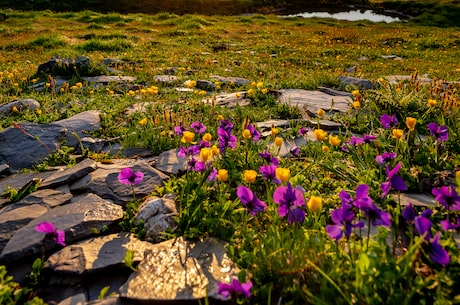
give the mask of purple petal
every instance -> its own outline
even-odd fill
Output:
[[[57,230],[56,233],[56,237],[55,239],[56,243],[57,243],[64,247],[66,246],[65,239],[65,232],[62,230]]]
[[[303,222],[305,219],[305,211],[300,208],[295,208],[291,210],[288,215],[288,223],[290,223],[291,224],[296,222],[299,223]]]
[[[391,185],[395,190],[402,191],[406,191],[407,189],[407,187],[403,178],[398,175],[396,175],[392,177],[391,176],[390,181]]]
[[[236,193],[238,197],[242,203],[247,203],[252,201],[253,199],[253,193],[250,189],[245,186],[241,185],[242,186],[238,186],[237,189]]]
[[[402,215],[405,220],[410,224],[414,221],[416,214],[416,212],[411,203],[409,203],[402,212]]]
[[[430,258],[432,261],[441,265],[446,265],[449,263],[450,259],[448,252],[441,246],[440,241],[440,232],[437,232],[434,236],[432,240],[430,242],[429,250],[428,250]]]
[[[422,216],[418,216],[416,217],[415,217],[414,221],[416,232],[421,236],[425,235],[426,233],[425,238],[427,241],[430,237],[431,239],[431,232],[432,222],[427,218]]]
[[[49,234],[54,233],[55,231],[55,229],[54,224],[53,224],[49,222],[42,222],[36,226],[35,229],[38,232]]]
[[[342,231],[343,226],[339,225],[326,225],[326,231],[331,238],[332,239],[336,241],[340,240],[342,237],[344,232]]]

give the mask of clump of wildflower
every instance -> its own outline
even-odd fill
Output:
[[[341,140],[340,139],[338,136],[329,135],[329,144],[334,147],[338,147],[336,146],[340,145]]]
[[[438,188],[433,188],[432,191],[433,196],[435,196],[435,200],[438,202],[448,210],[455,210],[460,211],[460,197],[455,188],[451,186],[442,186]]]
[[[434,107],[437,103],[437,101],[433,99],[428,99],[428,102],[427,102],[430,107]]]
[[[344,236],[348,239],[352,233],[352,229],[357,227],[361,228],[364,227],[364,223],[361,221],[355,222],[355,214],[352,209],[352,205],[346,202],[342,202],[342,206],[335,210],[331,211],[331,219],[334,224],[326,226],[326,231],[331,238],[337,242]]]
[[[305,127],[302,126],[299,130],[298,133],[299,136],[303,136],[308,133],[309,129]]]
[[[139,125],[144,126],[147,124],[147,118],[144,118],[138,121]]]
[[[277,166],[271,164],[267,164],[259,167],[259,171],[263,178],[263,179],[275,182],[276,183],[280,183],[280,181],[276,176],[276,172]]]
[[[283,217],[287,216],[289,225],[296,222],[303,222],[305,219],[305,211],[301,208],[305,206],[303,194],[303,190],[299,187],[293,188],[291,184],[287,182],[287,186],[279,186],[275,191],[273,195],[273,199],[275,203],[279,205],[278,210],[279,217]]]
[[[65,239],[65,232],[62,230],[57,230],[54,225],[53,223],[47,222],[41,222],[34,228],[36,232],[45,233],[46,237],[50,238],[55,242],[60,245],[64,247],[66,246]]]
[[[181,142],[184,143],[192,143],[193,140],[195,136],[195,133],[190,131],[184,131],[182,135]]]
[[[308,209],[315,213],[316,212],[320,211],[322,208],[322,198],[318,196],[311,196],[308,201],[307,204]]]
[[[250,296],[250,290],[252,287],[252,283],[253,282],[249,281],[245,283],[240,283],[237,279],[233,279],[231,284],[228,284],[220,282],[218,283],[218,287],[217,294],[221,295],[222,297],[226,299],[232,296],[244,295],[247,298],[251,297]]]
[[[242,185],[237,187],[236,193],[239,199],[243,205],[249,212],[254,217],[257,213],[265,211],[267,207],[265,203],[258,198],[257,197],[254,192],[253,192],[247,187]]]
[[[395,115],[389,116],[388,114],[384,114],[380,116],[380,121],[382,125],[382,127],[386,129],[390,129],[397,126],[398,122],[398,121]]]
[[[236,147],[237,139],[232,133],[233,125],[228,119],[224,119],[226,120],[222,120],[220,125],[218,128],[218,138],[220,149],[220,153],[223,153],[226,149],[227,147],[234,148]]]
[[[398,140],[401,140],[402,139],[404,135],[404,131],[401,129],[393,129],[392,132],[392,136]]]
[[[384,152],[383,154],[376,156],[375,161],[379,164],[383,166],[388,162],[391,160],[396,158],[397,154],[394,152]]]
[[[324,117],[325,115],[325,111],[324,110],[320,108],[319,110],[318,108],[317,115],[320,117]]]
[[[259,141],[260,139],[261,134],[260,133],[255,127],[253,124],[249,124],[243,131],[243,137],[247,139],[251,139],[255,142]]]
[[[200,122],[194,122],[190,124],[190,128],[193,129],[195,133],[202,134],[206,131],[206,126]]]
[[[283,139],[280,137],[276,137],[274,140],[274,144],[279,147],[283,144]]]

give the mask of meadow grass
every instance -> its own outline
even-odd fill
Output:
[[[242,269],[238,281],[253,283],[250,300],[239,296],[238,302],[248,304],[415,304],[453,304],[458,301],[460,262],[453,229],[443,230],[446,220],[455,227],[460,203],[455,184],[439,197],[431,215],[426,208],[416,207],[411,218],[399,199],[404,187],[411,192],[440,193],[439,177],[447,171],[453,178],[460,168],[459,99],[458,85],[445,85],[444,80],[453,81],[460,79],[460,68],[457,56],[460,37],[456,28],[441,28],[402,23],[349,22],[326,19],[281,18],[273,15],[227,16],[176,15],[171,13],[122,15],[115,13],[106,15],[89,11],[74,13],[26,12],[6,11],[8,18],[0,24],[0,105],[18,98],[34,98],[43,105],[39,111],[15,111],[2,117],[0,130],[20,122],[49,123],[91,109],[102,110],[102,127],[92,136],[108,139],[118,138],[125,147],[145,147],[158,154],[167,149],[181,147],[190,166],[184,175],[173,175],[154,195],[175,193],[180,215],[177,219],[178,230],[167,234],[197,239],[214,236],[229,242],[228,253]],[[74,58],[84,54],[91,58],[94,71],[103,71],[98,62],[106,57],[130,61],[115,68],[136,77],[141,87],[137,89],[112,84],[104,88],[96,88],[83,82],[76,73],[61,90],[55,91],[50,77],[34,75],[38,65],[57,55]],[[351,92],[350,110],[343,114],[317,114],[344,124],[339,134],[328,134],[316,124],[299,121],[300,110],[276,103],[269,90],[289,88],[314,89],[319,86],[328,86]],[[203,103],[204,98],[212,101],[216,93],[246,91],[252,102],[252,106],[229,109]],[[215,92],[207,93],[196,89],[192,82],[216,75],[249,78],[249,84],[238,87],[227,84],[216,84]],[[279,157],[277,144],[291,142],[308,127],[317,139],[299,148],[296,158]],[[259,139],[254,122],[276,118],[292,120],[289,130],[273,129],[268,137]],[[354,67],[353,76],[373,80],[376,89],[359,92],[356,87],[340,85],[338,77]],[[172,84],[155,83],[152,77],[170,68],[176,68],[179,80]],[[414,76],[412,80],[391,85],[385,77],[400,74]],[[145,112],[127,113],[128,107],[143,102],[148,103]],[[142,236],[142,229],[126,219],[122,227]],[[431,84],[421,85],[414,75],[425,75],[435,80]],[[384,114],[396,116],[389,128],[382,124]],[[43,91],[35,91],[30,86],[42,81],[46,83]],[[380,228],[371,236],[368,230],[375,221]],[[134,202],[126,213],[133,216],[138,203]],[[174,86],[190,87],[191,91],[179,92]],[[197,122],[207,127],[205,132],[196,130]],[[384,152],[396,155],[381,162]],[[95,153],[87,153],[95,160],[102,156]],[[387,59],[384,55],[396,55],[399,59]],[[186,135],[178,131],[179,126],[187,130]],[[67,157],[61,156],[63,163],[70,163]],[[53,164],[60,160],[54,153]]]

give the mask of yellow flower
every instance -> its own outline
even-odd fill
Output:
[[[334,147],[337,147],[340,143],[341,141],[339,137],[337,136],[330,135],[329,138],[329,144]]]
[[[75,84],[78,88],[82,88],[83,86],[82,82],[78,82]]]
[[[220,121],[224,120],[224,119],[223,115],[218,114],[220,115],[217,116],[217,120]]]
[[[188,131],[184,131],[183,133],[183,137],[181,138],[181,142],[186,143],[192,143],[193,140],[195,136],[195,133]]]
[[[253,95],[254,94],[254,90],[252,89],[250,89],[247,91],[248,95]]]
[[[283,144],[283,139],[280,137],[276,137],[274,140],[274,144],[279,147],[280,146]]]
[[[353,108],[356,109],[360,109],[361,107],[361,105],[359,101],[354,101],[353,104]]]
[[[433,99],[428,99],[428,104],[430,107],[434,107],[436,105],[437,101]]]
[[[325,113],[325,111],[324,110],[320,108],[321,109],[318,109],[317,113],[319,117],[324,117]]]
[[[135,94],[136,93],[132,90],[129,90],[128,93],[129,96],[134,96]]]
[[[15,113],[19,112],[18,108],[15,106],[14,105],[11,109],[11,111]]]
[[[263,87],[263,82],[257,82],[256,87],[259,89]]]
[[[192,88],[196,86],[197,82],[195,80],[191,80],[187,83],[187,87],[190,88]]]
[[[201,160],[205,162],[211,159],[212,157],[212,150],[209,148],[205,147],[200,150],[200,156]]]
[[[324,145],[322,146],[322,150],[324,153],[328,153],[330,150],[328,146]]]
[[[142,126],[145,126],[147,123],[147,118],[144,118],[140,120],[139,121],[138,123]]]
[[[214,145],[211,147],[212,153],[215,157],[216,156],[220,154],[220,152],[219,148],[215,145]]]
[[[268,92],[268,88],[265,88],[261,90],[262,92],[262,93],[266,94]]]
[[[30,81],[33,83],[35,83],[39,80],[35,78]]]
[[[276,178],[284,183],[285,183],[289,180],[290,176],[290,169],[287,168],[277,167],[275,171],[276,177]]]
[[[50,87],[51,85],[52,84],[48,82],[44,85],[47,87]]]
[[[352,93],[352,95],[357,96],[361,95],[360,94],[359,90],[353,90]]]
[[[165,132],[164,130],[160,132],[160,136],[166,136],[167,132],[166,134],[166,130]]]
[[[279,133],[279,129],[275,127],[272,127],[271,130],[271,135],[273,136],[277,136]]]
[[[62,94],[65,90],[62,86],[59,90]]]
[[[254,183],[255,181],[257,176],[257,172],[253,170],[245,170],[243,175],[243,179],[247,182],[250,183]]]
[[[72,90],[76,90],[78,87],[74,85],[69,88]]]
[[[37,109],[36,112],[36,113],[40,115],[42,113],[41,109]]]
[[[249,129],[244,129],[242,134],[245,139],[250,139],[251,137],[251,133]]]
[[[94,90],[90,90],[89,92],[92,96],[94,94]]]
[[[236,93],[236,98],[240,98],[241,96],[241,94],[240,93]]]
[[[314,133],[314,136],[317,141],[321,141],[325,140],[327,136],[327,132],[323,131],[325,130],[319,129],[315,129],[313,133]]]
[[[227,181],[228,179],[228,171],[225,169],[219,169],[217,175],[217,180],[223,182]]]
[[[404,132],[402,129],[393,129],[392,132],[393,137],[394,137],[399,140],[403,138]]]
[[[202,138],[203,141],[207,142],[211,142],[212,138],[212,135],[209,133],[205,133]]]
[[[405,124],[406,122],[406,125],[410,131],[412,131],[416,128],[415,127],[417,120],[415,118],[411,117],[406,117]]]
[[[321,210],[322,208],[322,198],[318,196],[311,196],[307,204],[308,208],[313,212],[317,212]]]
[[[16,82],[12,85],[15,87],[18,87],[19,85],[20,84]]]

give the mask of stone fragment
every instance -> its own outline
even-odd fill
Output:
[[[129,76],[113,75],[102,75],[98,76],[90,76],[82,77],[82,80],[89,83],[94,83],[97,85],[107,86],[111,83],[126,84],[130,83],[134,83],[136,81],[136,77]]]
[[[65,140],[66,139],[67,146],[78,147],[79,143],[79,139],[86,137],[88,132],[95,131],[99,129],[101,125],[100,111],[94,110],[88,110],[75,115],[69,118],[57,121],[52,124],[66,128]]]
[[[132,302],[172,302],[199,301],[209,297],[216,297],[217,286],[218,282],[228,282],[237,277],[238,269],[234,263],[226,256],[225,243],[214,238],[209,238],[202,242],[189,242],[181,237],[153,245],[156,247],[150,252],[145,257],[138,267],[138,272],[133,274],[130,278],[120,289],[120,297]]]
[[[155,168],[165,173],[170,174],[178,174],[186,171],[186,158],[179,158],[177,155],[179,149],[172,149],[162,153],[159,155],[156,163]]]
[[[271,130],[272,127],[283,128],[288,128],[290,125],[290,121],[288,120],[280,120],[277,119],[273,120],[269,120],[261,122],[258,122],[255,124],[257,128],[261,129],[262,130]]]
[[[87,71],[88,67],[90,63],[90,59],[85,56],[81,56],[75,59],[69,58],[61,58],[57,56],[44,63],[39,65],[36,75],[43,75],[47,76],[49,75],[54,76],[58,75],[68,77],[76,75],[84,75]]]
[[[210,97],[203,99],[203,103],[208,104],[212,104],[216,106],[224,106],[229,108],[233,108],[237,106],[243,107],[251,104],[251,100],[247,98],[247,93],[245,92],[237,92],[233,93],[226,93],[217,95],[210,98]]]
[[[347,95],[332,95],[328,93],[317,90],[309,91],[311,90],[295,89],[284,89],[280,91],[279,102],[305,109],[310,114],[316,114],[319,109],[322,109],[327,112],[338,112],[345,113],[350,110],[351,98]]]
[[[122,184],[118,180],[118,175],[122,168],[131,166],[134,171],[140,171],[144,173],[143,181],[139,184],[134,186],[134,190],[136,198],[140,199],[152,193],[155,187],[162,185],[163,181],[169,177],[142,161],[133,161],[128,163],[121,161],[113,160],[114,164],[98,164],[98,169],[91,173],[91,180],[87,185],[88,191],[96,194],[103,198],[111,200],[118,204],[123,205],[127,202],[133,199],[133,191],[131,186]]]
[[[154,249],[154,245],[148,242],[139,240],[129,233],[122,233],[113,234],[91,238],[76,244],[70,245],[51,255],[48,259],[45,267],[51,269],[55,272],[60,272],[74,274],[92,273],[109,268],[124,266],[124,260],[128,250],[134,251],[133,256],[133,261],[136,265],[143,259],[145,251]]]
[[[21,207],[9,211],[1,212],[0,215],[0,253],[4,248],[5,246],[15,233],[15,232],[23,227],[36,218],[47,212],[48,210],[47,208],[39,204],[34,204],[26,206]]]
[[[176,228],[176,223],[174,217],[178,215],[176,205],[173,196],[166,196],[162,198],[154,197],[144,202],[139,208],[136,217],[136,221],[138,224],[141,220],[144,224],[145,236],[145,240],[155,243],[165,239],[165,233],[167,230],[174,231]]]
[[[421,76],[401,75],[391,75],[386,77],[387,81],[391,84],[397,84],[403,82],[410,82],[408,81],[420,82],[423,84],[432,84],[430,83],[434,80],[433,79]]]
[[[36,181],[38,179],[45,179],[53,174],[53,170],[48,172],[36,173],[26,173],[14,174],[0,179],[0,194],[3,194],[9,188],[14,189],[18,191],[22,189],[27,185],[32,182]]]
[[[312,119],[308,122],[313,126],[317,126],[319,123],[319,127],[324,130],[330,131],[332,130],[336,130],[344,126],[340,123],[324,119],[316,120]]]
[[[197,80],[196,83],[196,88],[202,90],[208,91],[212,91],[216,90],[216,86],[213,82],[206,80]]]
[[[153,76],[153,78],[154,83],[155,82],[169,84],[167,83],[172,83],[177,82],[179,78],[177,76],[171,75],[157,75]]]
[[[5,176],[10,174],[9,166],[6,164],[0,164],[0,177]]]
[[[38,190],[28,195],[21,200],[14,204],[13,206],[23,206],[37,204],[50,208],[52,208],[69,203],[73,197],[72,194],[59,191],[60,190],[48,189],[41,189],[43,190]],[[5,208],[9,208],[9,206]]]
[[[0,262],[4,264],[10,264],[21,259],[28,258],[40,255],[42,247],[49,251],[59,248],[60,246],[53,242],[43,244],[44,234],[34,230],[35,226],[44,221],[53,223],[56,228],[65,231],[65,240],[68,245],[88,237],[108,226],[122,219],[123,215],[123,211],[120,206],[109,202],[93,194],[87,194],[74,199],[77,201],[61,206],[59,206],[36,218],[22,228],[18,230],[5,246],[0,256]]]
[[[0,106],[0,116],[2,115],[9,114],[13,113],[13,109],[14,107],[19,111],[29,110],[33,111],[39,109],[41,106],[39,102],[33,99],[23,99],[21,100],[15,100],[13,101]]]
[[[210,78],[221,83],[234,86],[243,86],[250,83],[250,80],[244,78],[236,77],[224,77],[216,75],[210,75]]]
[[[340,83],[346,85],[352,85],[357,87],[361,89],[366,89],[366,90],[375,88],[372,82],[368,80],[364,79],[346,76],[340,76],[339,79]]]
[[[97,167],[97,163],[90,159],[86,159],[78,163],[74,166],[61,171],[56,171],[55,173],[43,180],[38,189],[51,188],[64,184],[71,183],[85,176],[91,172],[95,171]]]
[[[416,193],[401,193],[399,196],[401,205],[405,206],[409,204],[410,202],[414,206],[418,206],[431,207],[431,208],[437,205],[436,201],[435,201],[433,196],[424,194]],[[395,194],[392,196],[394,201],[398,202],[398,195]]]
[[[80,293],[73,295],[59,302],[58,305],[85,305],[86,303],[86,297],[84,293]]]

